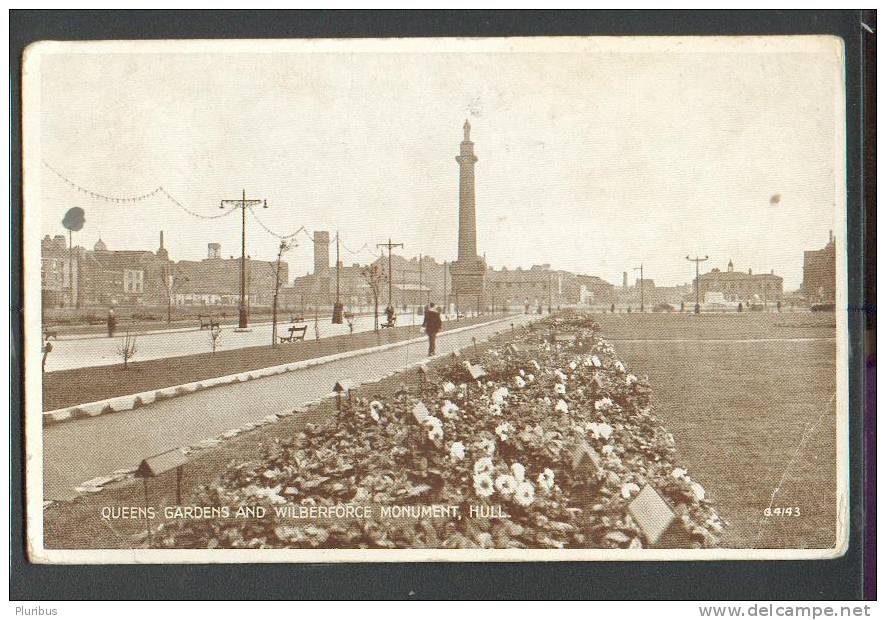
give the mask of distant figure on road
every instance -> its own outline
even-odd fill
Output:
[[[110,308],[108,312],[107,321],[107,326],[108,336],[113,338],[116,327],[116,317],[113,308]]]
[[[439,310],[432,301],[425,312],[424,317],[423,326],[428,337],[429,348],[428,355],[431,356],[435,355],[435,349],[436,337],[442,326],[442,322]]]
[[[388,325],[392,327],[394,324],[396,319],[395,310],[392,305],[388,305],[385,310],[385,317],[386,315]]]

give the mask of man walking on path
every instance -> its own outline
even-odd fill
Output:
[[[429,357],[435,355],[435,351],[436,337],[442,326],[442,322],[440,313],[434,303],[430,303],[424,314],[423,326],[428,337],[429,346],[428,353]]]

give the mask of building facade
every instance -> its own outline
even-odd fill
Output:
[[[776,303],[783,300],[783,279],[773,273],[765,274],[753,274],[752,270],[748,269],[747,273],[734,270],[734,265],[730,259],[726,271],[720,271],[717,267],[707,273],[698,275],[698,283],[701,300],[708,298],[719,299],[721,294],[724,302],[749,304],[762,303]]]
[[[835,239],[831,230],[827,245],[818,250],[804,251],[803,282],[801,292],[809,303],[834,303],[836,299],[836,256]]]
[[[207,258],[200,261],[171,261],[161,233],[158,250],[111,250],[100,238],[91,251],[76,246],[70,251],[63,235],[45,236],[41,245],[41,284],[44,307],[59,308],[64,307],[158,306],[170,303],[181,306],[218,305],[237,305],[239,301],[240,258],[222,259],[220,244],[210,243]],[[273,297],[276,261],[247,260],[247,297],[252,305],[269,306]],[[280,272],[281,287],[288,279],[288,265],[281,261]]]

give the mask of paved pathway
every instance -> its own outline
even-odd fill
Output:
[[[142,458],[181,446],[191,445],[275,413],[288,412],[304,403],[329,394],[336,379],[349,378],[361,383],[379,380],[383,375],[426,357],[426,342],[421,342],[324,364],[280,375],[212,389],[155,403],[135,410],[58,424],[44,428],[44,499],[64,499],[71,496],[72,488],[93,477],[109,474],[117,469],[136,466]],[[472,336],[481,341],[510,325],[505,321],[455,333],[440,332],[437,344],[438,356],[471,344]],[[516,316],[509,320],[518,325],[528,321],[530,317]]]
[[[52,341],[53,349],[47,358],[46,372],[85,367],[119,364],[121,360],[117,350],[123,335],[119,331],[115,337],[89,335],[74,337],[68,336]],[[137,350],[134,362],[208,352],[211,348],[209,331],[186,328],[167,330],[138,334],[136,342]],[[252,324],[250,332],[235,332],[233,326],[223,326],[218,350],[232,349],[264,345],[270,343],[271,327],[270,323]],[[333,325],[328,317],[317,321],[321,338],[347,334],[349,329],[346,323]],[[355,333],[373,329],[374,317],[369,315],[355,317]],[[404,312],[398,315],[397,325],[420,325],[423,317]],[[310,319],[306,323],[308,327],[306,338],[315,338],[314,320]],[[283,334],[292,323],[285,321],[278,325],[278,334]]]

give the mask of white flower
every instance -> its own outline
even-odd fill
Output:
[[[433,441],[442,441],[444,435],[441,427],[437,427],[435,426],[428,431],[428,438]]]
[[[568,413],[568,406],[566,402],[562,399],[558,399],[555,409],[556,411],[564,413]]]
[[[370,417],[376,422],[380,422],[380,417],[378,411],[375,409],[371,409],[370,413]]]
[[[566,393],[566,386],[562,383],[559,383],[555,384],[555,392],[560,395],[565,395]]]
[[[577,363],[573,360],[574,361],[571,361],[569,365],[570,369],[574,371],[577,367]]]
[[[490,388],[493,387],[494,383],[490,380],[486,382],[486,386]]]
[[[524,370],[522,368],[520,369],[519,370],[519,374],[521,377],[525,377],[526,374]]]
[[[672,470],[671,474],[670,474],[672,478],[679,480],[685,478],[687,473],[685,469],[679,467]]]
[[[558,369],[553,373],[556,375],[560,382],[564,383],[566,382],[568,378],[566,374],[564,373],[559,369]]]
[[[525,468],[522,464],[518,463],[513,463],[511,466],[511,471],[513,475],[517,482],[523,482],[525,479]]]
[[[539,475],[537,480],[539,485],[546,493],[550,493],[554,489],[555,479],[554,473],[551,469],[547,468]]]
[[[518,481],[512,475],[501,474],[495,480],[495,487],[498,492],[503,495],[508,496],[512,495],[516,491]]]
[[[465,459],[466,449],[462,442],[454,442],[450,447],[449,453],[451,458],[459,461]]]
[[[474,489],[476,494],[481,497],[488,497],[492,495],[494,491],[493,480],[491,476],[487,473],[473,475],[473,483]]]
[[[493,402],[500,406],[505,404],[505,400],[509,395],[509,391],[506,387],[502,386],[495,390],[492,395]]]
[[[459,407],[447,399],[441,407],[441,412],[444,418],[451,419],[457,419],[458,415]]]
[[[526,383],[524,379],[522,377],[518,376],[515,379],[515,384],[517,388],[521,388],[525,387]]]
[[[612,434],[613,428],[609,424],[593,422],[586,425],[587,430],[591,432],[595,438],[600,439],[608,440]]]
[[[632,374],[628,374],[625,379],[625,384],[629,387],[636,383],[637,383],[638,380],[636,376]]]
[[[530,374],[532,373],[528,374],[526,378],[527,378],[528,382],[532,383],[535,379],[535,378],[534,374]]]
[[[489,410],[492,416],[500,416],[502,412],[501,407],[498,403],[494,403],[490,405]]]
[[[514,495],[514,500],[518,505],[526,507],[532,504],[535,498],[535,489],[531,482],[525,481],[518,485]]]
[[[612,455],[614,452],[614,446],[607,444],[608,445],[604,445],[601,449],[601,453],[604,455]]]
[[[592,356],[591,357],[591,362],[593,366],[598,368],[602,367],[602,365],[601,361],[598,356],[594,355]]]
[[[629,499],[634,493],[638,493],[640,491],[640,487],[635,483],[632,482],[624,484],[621,488],[621,494],[624,499]]]
[[[384,404],[377,400],[372,400],[369,405],[371,410],[378,411],[376,412],[381,412],[384,408]]]
[[[490,456],[494,455],[495,449],[495,442],[492,438],[485,437],[481,438],[478,444],[478,449],[482,452],[484,452]]]
[[[535,360],[531,360],[531,362],[530,362],[536,370],[537,371],[541,369],[541,367],[539,363]]]
[[[514,430],[512,425],[508,422],[504,422],[496,427],[495,432],[502,441],[507,441],[509,433],[510,433]]]
[[[475,475],[487,474],[491,474],[494,470],[494,465],[492,459],[489,457],[483,457],[475,462],[473,470]]]
[[[614,367],[617,372],[622,374],[626,372],[625,366],[624,365],[620,360],[616,360],[614,363]]]
[[[453,392],[456,390],[456,386],[451,382],[447,382],[443,384],[442,388],[444,392],[448,394]]]

